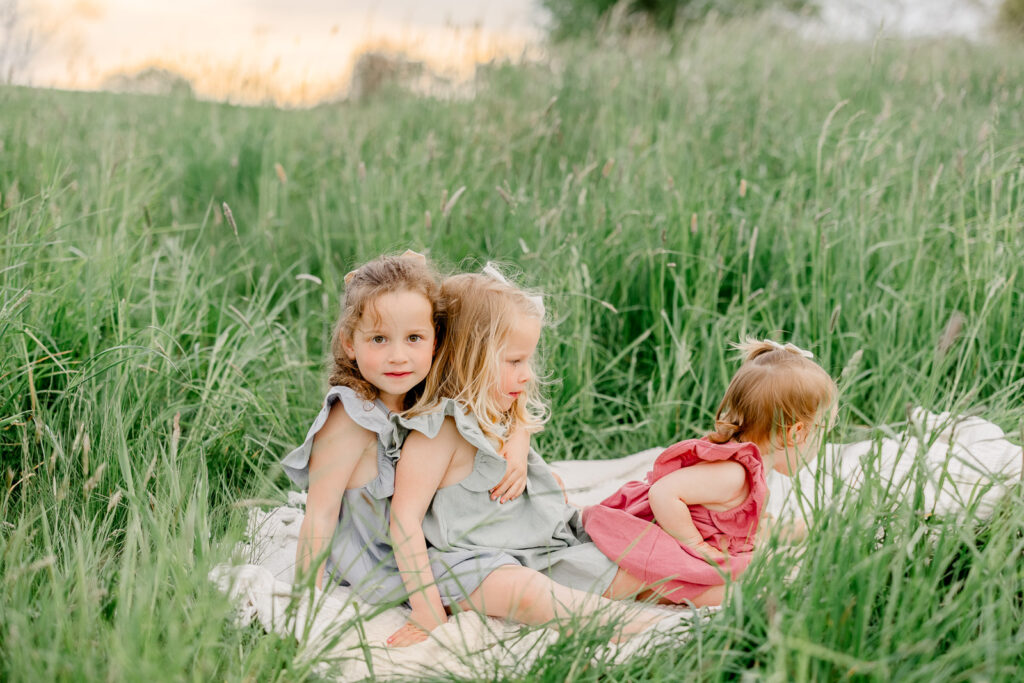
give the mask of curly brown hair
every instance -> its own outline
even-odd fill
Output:
[[[350,272],[345,278],[345,289],[340,317],[333,328],[329,380],[331,386],[348,386],[365,400],[375,400],[380,391],[362,376],[354,359],[348,358],[343,345],[346,340],[350,340],[364,314],[374,314],[373,303],[383,294],[407,291],[421,294],[431,303],[433,324],[439,341],[443,332],[444,308],[437,274],[423,255],[408,251],[401,255],[385,255],[371,261]],[[406,407],[413,404],[423,386],[416,386],[406,397]]]

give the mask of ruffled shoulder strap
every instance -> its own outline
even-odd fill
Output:
[[[505,473],[507,465],[505,460],[497,451],[496,446],[483,433],[475,416],[466,410],[462,403],[445,397],[435,411],[410,417],[399,415],[394,419],[408,432],[417,431],[432,439],[437,436],[446,418],[452,418],[459,433],[468,443],[477,449],[473,472],[458,484],[472,491],[488,491],[500,481]]]
[[[740,463],[747,471],[750,490],[747,499],[738,506],[727,511],[710,513],[715,517],[723,520],[734,516],[754,514],[755,518],[759,516],[765,500],[767,491],[766,477],[762,458],[756,445],[751,443],[729,442],[722,444],[715,444],[706,439],[690,439],[670,446],[657,457],[652,470],[648,475],[648,482],[652,484],[663,476],[676,470],[702,462],[712,462],[730,460]]]
[[[378,476],[366,486],[371,495],[380,498],[389,496],[393,493],[394,479],[394,463],[398,456],[405,432],[391,417],[385,407],[378,401],[370,401],[360,398],[352,388],[343,386],[331,386],[324,399],[321,410],[313,422],[303,443],[282,459],[282,466],[289,478],[300,488],[309,488],[309,461],[314,437],[322,429],[334,404],[340,401],[344,410],[355,423],[377,435],[378,445]]]

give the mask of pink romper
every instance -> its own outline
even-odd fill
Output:
[[[674,444],[659,455],[644,482],[630,481],[599,504],[585,508],[583,515],[585,530],[601,551],[631,575],[641,580],[658,594],[676,603],[691,600],[711,588],[725,584],[723,573],[737,579],[751,561],[758,522],[767,494],[764,466],[757,447],[750,443],[715,444],[703,439],[693,439]],[[706,543],[728,553],[728,558],[718,560],[718,566],[712,565],[697,551],[679,542],[656,524],[648,499],[651,485],[666,474],[698,463],[731,460],[743,465],[748,474],[749,494],[742,503],[726,511],[712,511],[701,505],[688,505],[693,522]]]

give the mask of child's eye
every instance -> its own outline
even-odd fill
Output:
[[[417,334],[413,334],[409,336],[409,341],[412,342],[417,342],[422,341],[423,338],[422,335]]]
[[[514,366],[517,366],[522,363],[522,359],[511,359],[507,362]]]
[[[375,344],[380,344],[385,342],[387,338],[382,335],[376,335],[371,338],[371,342]]]

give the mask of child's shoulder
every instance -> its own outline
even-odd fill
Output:
[[[327,406],[328,414],[318,435],[335,434],[344,434],[373,436],[373,431],[359,424],[353,417],[342,401],[336,401]]]
[[[461,401],[449,398],[442,398],[434,405],[425,410],[414,415],[399,414],[399,422],[410,431],[410,436],[414,433],[421,433],[432,439],[444,434],[452,435],[461,434],[470,442],[482,436],[478,420]]]
[[[314,436],[318,438],[325,437],[366,440],[377,437],[386,442],[399,441],[395,425],[388,412],[379,402],[362,398],[351,387],[339,386],[331,386],[325,396],[320,413],[314,421],[307,438]]]
[[[417,416],[413,418],[403,419],[403,424],[409,427],[409,433],[406,439],[406,444],[414,446],[419,443],[431,442],[438,443],[454,443],[462,438],[454,416],[442,414],[432,414],[429,419],[416,419],[416,417],[427,417],[425,416]]]
[[[752,473],[760,473],[764,470],[761,457],[756,445],[745,442],[729,442],[721,444],[714,443],[705,438],[682,441],[672,445],[660,454],[655,461],[653,473],[656,478],[670,471],[704,462],[714,462],[733,461]]]
[[[346,386],[334,385],[329,388],[324,399],[323,405],[325,409],[330,409],[332,413],[346,414],[352,421],[358,424],[385,422],[389,421],[389,411],[377,400],[364,398],[353,389]],[[341,410],[334,410],[337,406]]]

